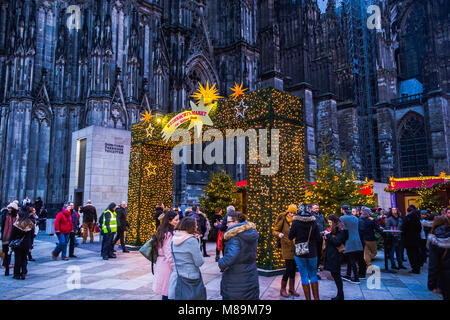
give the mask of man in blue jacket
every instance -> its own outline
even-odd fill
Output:
[[[340,219],[343,223],[348,231],[349,235],[346,241],[345,246],[345,250],[348,261],[347,268],[347,275],[342,277],[345,280],[356,284],[360,283],[359,279],[359,275],[357,265],[358,252],[364,251],[362,245],[358,230],[358,218],[352,215],[350,206],[345,204],[341,208],[341,213],[342,215]],[[351,277],[352,271],[353,273],[353,277]]]
[[[372,265],[372,259],[376,256],[377,252],[377,245],[375,236],[375,232],[380,232],[378,233],[383,234],[384,229],[373,219],[370,218],[371,210],[364,206],[361,209],[361,214],[359,226],[359,232],[362,238],[361,240],[364,242],[364,259],[367,266],[368,267]]]

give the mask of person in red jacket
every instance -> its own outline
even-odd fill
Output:
[[[60,252],[62,252],[62,260],[69,260],[67,257],[67,247],[69,240],[70,233],[73,231],[73,226],[72,222],[71,213],[69,209],[68,211],[69,204],[65,204],[62,211],[56,215],[55,224],[55,232],[57,236],[59,242],[56,247],[52,254],[53,259],[56,260]]]

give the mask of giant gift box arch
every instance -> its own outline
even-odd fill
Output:
[[[247,212],[248,220],[254,222],[260,235],[257,256],[258,268],[272,270],[284,267],[280,251],[276,246],[276,239],[272,233],[272,226],[277,215],[285,210],[289,204],[300,202],[304,192],[304,146],[303,105],[299,98],[272,88],[268,88],[243,94],[242,90],[228,99],[217,99],[217,95],[212,98],[203,97],[199,105],[205,101],[213,126],[203,126],[203,131],[213,128],[221,131],[225,138],[225,129],[257,129],[279,129],[279,171],[272,175],[261,175],[260,169],[268,166],[260,163],[259,158],[257,164],[250,164],[246,154],[247,182]],[[178,142],[163,139],[166,135],[163,129],[171,121],[181,114],[168,114],[161,118],[156,118],[146,111],[141,122],[134,124],[132,128],[132,141],[130,163],[129,196],[128,194],[130,230],[127,235],[127,243],[135,245],[143,245],[155,231],[155,221],[154,216],[156,204],[161,203],[172,204],[173,166],[171,154],[173,148]],[[267,147],[270,153],[271,138],[269,133]],[[188,121],[179,127],[188,129]],[[198,106],[192,102],[190,106]]]

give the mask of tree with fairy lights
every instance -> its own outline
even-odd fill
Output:
[[[423,179],[421,188],[417,191],[418,197],[419,195],[418,204],[420,209],[425,211],[428,207],[433,212],[438,213],[440,209],[440,204],[441,206],[440,199],[437,191],[441,191],[439,187],[434,187],[426,188],[425,179],[424,181]]]
[[[350,206],[365,205],[370,207],[374,205],[374,194],[366,195],[361,192],[361,189],[373,183],[374,181],[358,182],[354,171],[350,169],[347,160],[343,160],[340,166],[335,165],[338,162],[336,157],[324,152],[322,156],[318,159],[317,169],[313,173],[316,178],[314,183],[307,181],[306,202],[311,203],[318,203],[325,216],[332,214],[340,215],[340,206],[343,204],[349,204]]]
[[[201,206],[207,215],[210,220],[215,212],[216,208],[221,208],[225,213],[227,206],[236,204],[237,187],[229,175],[222,171],[223,172],[217,173],[213,173],[210,181],[206,187],[203,191],[205,196],[200,197]]]

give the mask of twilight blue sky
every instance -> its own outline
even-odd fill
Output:
[[[317,0],[317,1],[322,12],[325,12],[326,8],[326,7],[328,0]],[[337,7],[338,5],[339,7],[339,5],[341,1],[342,0],[336,0]]]

